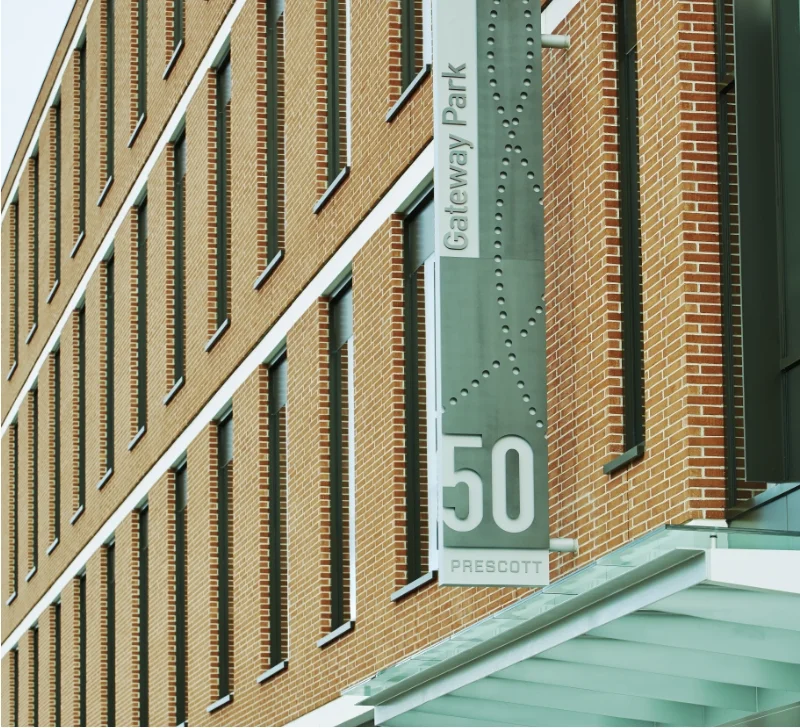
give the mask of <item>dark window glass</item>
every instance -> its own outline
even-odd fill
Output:
[[[54,107],[54,137],[52,141],[54,146],[53,153],[54,196],[55,217],[53,247],[53,261],[54,283],[60,280],[61,264],[61,158],[61,105],[60,100]]]
[[[423,67],[423,0],[401,0],[401,45],[402,51],[401,82],[404,89],[410,84]]]
[[[19,690],[19,653],[18,649],[11,650],[12,660],[12,683],[13,709],[12,718],[14,726],[20,726],[19,713],[19,701],[20,697]]]
[[[115,271],[114,258],[113,256],[105,262],[106,270],[106,358],[105,362],[106,376],[105,386],[106,406],[106,450],[105,455],[107,471],[113,469],[114,461],[115,420],[114,416],[115,400],[115,372],[114,368],[115,346]]]
[[[176,382],[185,375],[185,221],[186,187],[185,183],[186,171],[186,143],[185,134],[175,143],[174,156],[174,283],[173,287],[174,295],[173,304],[174,328],[174,378]]]
[[[38,465],[39,443],[39,393],[37,388],[30,389],[32,419],[31,430],[31,449],[32,459],[30,492],[31,532],[32,568],[37,569],[39,551],[38,544],[39,518],[38,475],[39,469]]]
[[[78,202],[78,225],[80,234],[85,233],[86,207],[86,98],[87,88],[86,79],[87,67],[86,40],[78,50],[79,76],[79,96],[78,100],[79,118],[78,143],[79,151],[78,155],[79,163]]]
[[[287,568],[285,541],[286,533],[287,437],[287,360],[285,355],[270,367],[269,374],[269,543],[270,637],[270,664],[274,666],[286,659],[287,579]]]
[[[30,263],[31,267],[32,303],[31,326],[36,326],[38,322],[39,296],[39,205],[40,197],[39,193],[40,177],[40,158],[38,153],[30,159],[33,166],[33,184],[31,194],[31,207],[33,223],[33,234],[31,244],[31,254]]]
[[[351,547],[352,527],[352,444],[351,440],[353,391],[352,374],[353,339],[352,290],[349,284],[331,303],[330,362],[330,389],[331,405],[330,432],[331,442],[330,523],[331,543],[331,603],[332,631],[350,620],[351,588],[350,574],[353,556]]]
[[[13,278],[12,309],[11,314],[13,330],[11,360],[11,365],[14,369],[19,358],[19,246],[19,230],[20,226],[19,211],[19,202],[13,204],[11,209],[13,230],[13,237],[12,241],[13,249],[12,255],[13,261]]]
[[[138,207],[137,258],[137,286],[138,290],[137,323],[137,428],[140,432],[146,427],[147,417],[147,258],[148,224],[147,199]]]
[[[427,354],[428,330],[434,323],[427,320],[425,274],[425,261],[431,257],[434,247],[434,211],[432,194],[428,193],[405,219],[405,272],[404,295],[405,319],[405,403],[406,465],[406,533],[407,579],[410,583],[428,571],[428,482]]]
[[[115,81],[115,0],[106,0],[106,60],[107,64],[106,97],[106,179],[113,177],[114,163]]]
[[[107,686],[107,719],[110,726],[115,725],[115,707],[116,673],[115,665],[116,653],[116,621],[115,606],[116,602],[115,565],[115,544],[111,543],[107,548],[106,559],[106,583],[107,593],[106,604],[107,638],[106,678]]]
[[[230,165],[231,161],[230,146],[231,124],[231,69],[229,54],[216,70],[217,90],[217,264],[216,286],[217,326],[221,326],[229,316],[230,274],[231,197],[230,182]]]
[[[33,640],[32,651],[32,662],[33,674],[32,679],[33,683],[32,688],[32,726],[39,726],[39,630],[38,625],[33,628],[32,635]]]
[[[84,574],[79,577],[79,663],[78,667],[79,673],[79,726],[87,726],[86,699],[87,677],[87,632],[86,575]]]
[[[641,247],[640,224],[637,68],[637,50],[635,0],[617,0],[618,28],[619,89],[618,94],[619,114],[621,219],[620,223],[623,321],[623,358],[624,434],[626,451],[644,448],[643,357],[641,285]]]
[[[267,161],[268,183],[267,197],[268,209],[267,233],[268,247],[268,259],[272,260],[282,247],[283,233],[283,167],[284,81],[283,77],[284,61],[284,18],[285,0],[276,0],[269,3],[267,50]]]
[[[173,5],[173,14],[174,42],[176,48],[184,39],[184,0],[174,0]]]
[[[233,475],[233,415],[229,415],[218,423],[218,521],[219,541],[218,562],[219,596],[218,626],[219,634],[219,696],[224,697],[231,693],[230,674],[230,570],[230,493]]]
[[[12,490],[11,519],[10,529],[12,541],[10,551],[11,593],[16,594],[18,590],[19,546],[19,538],[20,534],[19,521],[19,426],[17,421],[9,429],[12,464],[11,465],[13,482],[11,486]]]
[[[347,0],[326,0],[327,79],[328,183],[332,183],[347,163],[347,120],[346,113],[347,73],[346,64],[347,42]]]
[[[77,338],[78,356],[78,380],[77,384],[78,394],[78,508],[85,505],[86,456],[86,344],[85,305],[77,311],[78,321],[78,334]]]
[[[149,685],[148,681],[149,659],[149,540],[148,509],[146,507],[139,512],[139,585],[139,653],[138,676],[139,710],[139,726],[145,726],[149,725]]]
[[[187,697],[188,674],[187,607],[187,512],[188,497],[186,464],[175,471],[176,503],[176,518],[175,522],[176,534],[175,568],[176,590],[176,720],[179,725],[188,720]]]
[[[61,603],[59,602],[54,605],[54,650],[55,654],[54,667],[54,686],[55,694],[54,698],[55,720],[55,725],[61,725],[61,694],[62,690],[61,681]]]
[[[61,505],[61,441],[62,437],[61,428],[61,358],[60,347],[53,351],[52,359],[53,369],[53,426],[52,430],[53,436],[53,448],[54,472],[52,486],[53,521],[54,539],[60,539]]]
[[[147,92],[147,4],[146,0],[138,0],[138,28],[137,65],[138,91],[137,98],[139,119],[145,116],[146,112]]]

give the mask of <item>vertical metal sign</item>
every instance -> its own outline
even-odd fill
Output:
[[[548,585],[549,540],[547,478],[542,175],[541,38],[539,0],[434,0],[434,67],[437,347],[440,365],[439,480],[441,484],[439,580],[443,585]]]

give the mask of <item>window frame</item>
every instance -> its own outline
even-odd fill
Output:
[[[53,457],[54,461],[53,472],[53,498],[52,502],[53,512],[54,539],[48,548],[48,555],[60,541],[61,521],[61,443],[62,439],[61,430],[61,351],[60,342],[52,351],[53,381],[52,406],[53,426]]]
[[[106,472],[99,484],[98,489],[102,487],[113,472],[115,456],[115,324],[115,260],[113,250],[111,255],[105,260],[106,286],[106,320],[106,355],[104,364],[105,368],[106,386],[105,396],[106,402],[106,449],[105,456]]]
[[[105,176],[106,180],[97,203],[98,207],[102,204],[114,179],[115,153],[115,40],[116,0],[105,0],[105,34],[106,86],[105,91],[106,113],[106,125]]]
[[[618,110],[620,213],[619,221],[622,313],[622,327],[623,453],[602,466],[604,474],[613,475],[627,465],[643,456],[645,450],[644,389],[641,262],[640,180],[639,155],[638,58],[635,0],[616,0],[617,24],[617,94]]]
[[[275,668],[287,659],[284,649],[284,639],[286,635],[286,616],[283,606],[284,589],[285,551],[281,524],[286,485],[280,481],[287,478],[286,469],[287,464],[281,460],[282,454],[288,452],[288,418],[284,415],[284,426],[281,428],[281,412],[288,409],[288,393],[287,389],[288,367],[287,355],[285,351],[270,364],[268,372],[268,408],[269,486],[269,624],[270,668]]]
[[[185,264],[186,156],[186,136],[185,129],[174,143],[173,190],[174,205],[173,228],[173,297],[172,304],[173,326],[173,376],[172,389],[165,404],[170,400],[172,395],[185,380],[185,355],[186,335],[185,330],[186,314],[185,291],[186,287]]]
[[[217,499],[218,555],[217,562],[218,584],[218,648],[219,670],[218,696],[221,701],[232,694],[230,652],[231,639],[230,626],[230,562],[231,558],[230,547],[230,506],[229,489],[231,488],[232,466],[234,458],[234,432],[233,413],[231,409],[217,421]]]
[[[33,232],[30,251],[31,271],[30,277],[32,285],[32,303],[31,326],[26,338],[26,344],[30,342],[38,327],[39,309],[39,230],[40,223],[39,216],[40,190],[40,155],[38,147],[28,162],[33,165],[32,175],[33,179],[31,198],[32,228]]]
[[[77,48],[79,56],[79,90],[78,111],[79,115],[78,152],[79,167],[78,178],[78,222],[79,234],[71,253],[71,257],[75,256],[86,234],[86,128],[87,124],[86,117],[87,73],[87,61],[86,57],[87,41],[84,36],[83,42]]]
[[[77,412],[78,436],[78,453],[77,508],[71,520],[73,524],[82,513],[85,507],[86,499],[86,367],[86,306],[84,302],[76,311],[77,321],[77,336],[78,374],[76,386],[78,403]]]
[[[438,530],[436,520],[437,507],[436,448],[437,400],[435,290],[435,230],[430,230],[430,251],[425,244],[417,246],[414,224],[424,212],[433,215],[433,188],[429,187],[405,211],[403,222],[404,242],[404,391],[406,478],[406,520],[407,586],[394,593],[391,599],[396,601],[409,593],[408,586],[421,585],[430,581],[438,566]],[[416,506],[421,494],[418,472],[420,443],[419,422],[423,414],[426,420],[427,519],[428,539],[427,554],[423,549],[420,533],[424,516]],[[418,374],[420,336],[417,327],[410,323],[417,321],[418,289],[418,272],[421,268],[423,273],[425,316],[425,385],[424,414],[420,406]],[[427,568],[423,568],[423,561],[427,561]]]
[[[28,582],[36,572],[38,567],[39,541],[39,480],[38,476],[39,444],[39,393],[37,380],[28,395],[31,399],[30,409],[32,417],[32,421],[30,425],[32,461],[30,490],[31,503],[30,510],[31,528],[31,555],[32,561],[31,568],[26,578]]]
[[[105,575],[106,583],[106,625],[107,631],[106,654],[106,699],[107,725],[111,726],[115,725],[116,713],[116,662],[116,571],[115,542],[111,541],[106,547],[106,571]]]
[[[216,170],[216,306],[215,328],[218,333],[230,320],[229,300],[231,283],[230,276],[230,252],[228,245],[230,235],[229,202],[232,192],[230,187],[229,168],[231,153],[228,142],[231,133],[229,113],[226,104],[232,104],[232,69],[230,48],[215,69],[216,95],[216,135],[217,147]]]
[[[148,504],[144,504],[138,511],[138,607],[139,645],[137,672],[137,678],[139,705],[139,726],[149,726],[149,552],[149,511]]]
[[[354,344],[352,306],[353,280],[349,280],[331,297],[330,306],[329,367],[330,387],[330,487],[331,633],[335,632],[355,621],[355,471],[354,382]],[[346,435],[341,426],[343,414],[342,399],[344,391],[341,386],[343,374],[341,355],[343,347],[348,345],[347,373],[348,425]],[[343,490],[345,486],[342,473],[344,466],[343,449],[346,436],[348,442],[347,484],[348,506],[348,543],[344,539]],[[350,333],[337,344],[338,317],[345,313],[348,317],[345,329]],[[345,574],[345,549],[348,553],[349,568]],[[349,603],[345,605],[344,594],[346,586],[349,591]]]
[[[184,725],[188,719],[188,703],[187,699],[188,681],[188,606],[186,582],[188,570],[187,536],[188,480],[187,465],[185,461],[174,470],[175,484],[175,587],[176,607],[175,612],[176,634],[176,725]]]
[[[79,726],[87,726],[87,702],[86,698],[87,678],[87,616],[86,603],[87,595],[86,572],[78,576],[79,622],[78,626],[79,636],[79,652],[78,667],[79,677],[78,720]]]
[[[61,238],[62,202],[61,178],[62,166],[62,108],[60,96],[52,106],[54,117],[54,131],[52,140],[53,150],[54,201],[55,221],[53,232],[53,270],[54,278],[51,289],[47,296],[46,303],[51,302],[60,283],[61,267]]]

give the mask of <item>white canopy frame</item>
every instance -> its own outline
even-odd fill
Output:
[[[664,527],[440,643],[384,671],[345,693],[362,696],[361,705],[374,707],[375,724],[396,726],[503,725],[741,725],[755,714],[795,707],[800,711],[800,535],[719,528]]]

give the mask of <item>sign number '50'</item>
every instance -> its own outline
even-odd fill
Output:
[[[521,437],[509,435],[501,438],[492,446],[491,459],[492,516],[497,526],[509,533],[520,533],[529,528],[534,520],[534,493],[533,452],[529,443]],[[468,516],[460,519],[453,508],[443,508],[443,519],[445,524],[455,531],[468,532],[476,528],[483,520],[483,482],[479,474],[470,469],[455,470],[455,448],[483,448],[482,435],[445,435],[443,439],[443,488],[454,487],[462,483],[467,486],[468,498]],[[516,452],[519,464],[519,515],[515,518],[509,517],[507,498],[507,455],[511,450]]]

